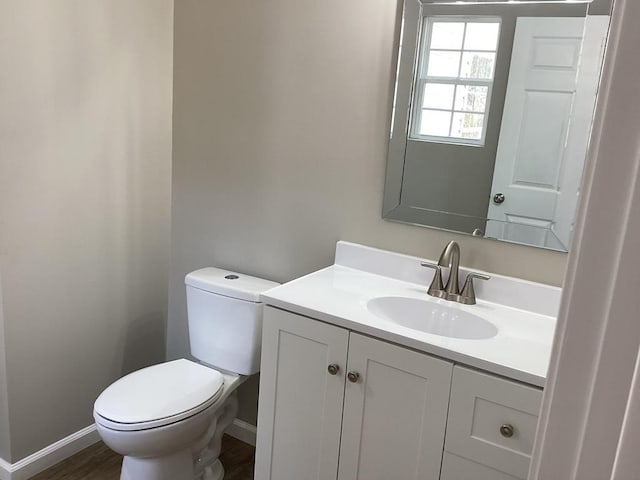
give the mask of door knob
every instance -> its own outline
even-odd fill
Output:
[[[348,380],[352,383],[356,383],[358,382],[360,377],[359,373],[354,371],[350,371],[347,375]]]
[[[329,374],[333,375],[337,375],[337,374],[339,371],[339,365],[335,364],[330,364],[327,368]]]
[[[500,432],[503,437],[507,438],[511,438],[514,434],[515,430],[513,426],[509,424],[503,424],[500,428]]]
[[[505,195],[502,193],[496,193],[493,198],[493,202],[496,204],[502,204],[505,200]]]

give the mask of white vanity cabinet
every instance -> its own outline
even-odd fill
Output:
[[[386,480],[394,478],[405,480],[513,480],[526,478],[541,397],[541,389],[462,367],[448,361],[299,315],[267,306],[264,316],[255,480]]]
[[[263,329],[263,341],[255,480],[387,480],[391,478],[434,480],[439,478],[453,364],[394,345],[284,311],[266,306]]]

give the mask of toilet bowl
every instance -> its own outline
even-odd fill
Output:
[[[125,457],[120,479],[189,480],[194,479],[217,480],[222,478],[222,469],[216,463],[220,450],[220,442],[223,430],[234,420],[237,409],[236,389],[245,377],[221,373],[213,369],[185,359],[181,359],[149,367],[122,378],[105,390],[95,402],[94,417],[99,434],[107,446]]]
[[[278,285],[274,282],[233,273],[214,268],[205,268],[186,276],[188,313],[192,354],[202,363],[185,359],[176,360],[156,365],[132,373],[111,384],[96,400],[93,413],[98,432],[106,445],[124,456],[120,480],[222,480],[225,471],[218,458],[223,430],[232,423],[238,408],[236,389],[247,377],[259,370],[262,306],[258,299],[261,292]]]

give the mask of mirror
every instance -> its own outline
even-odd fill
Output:
[[[589,3],[539,1],[535,2],[454,2],[405,0],[400,35],[383,210],[384,219],[568,252],[591,129],[610,16],[611,0],[599,0]]]

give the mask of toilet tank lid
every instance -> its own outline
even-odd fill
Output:
[[[251,276],[212,267],[207,267],[192,272],[186,275],[185,280],[185,284],[205,291],[238,299],[254,302],[259,302],[259,298],[260,294],[270,289],[280,285],[279,283]]]

